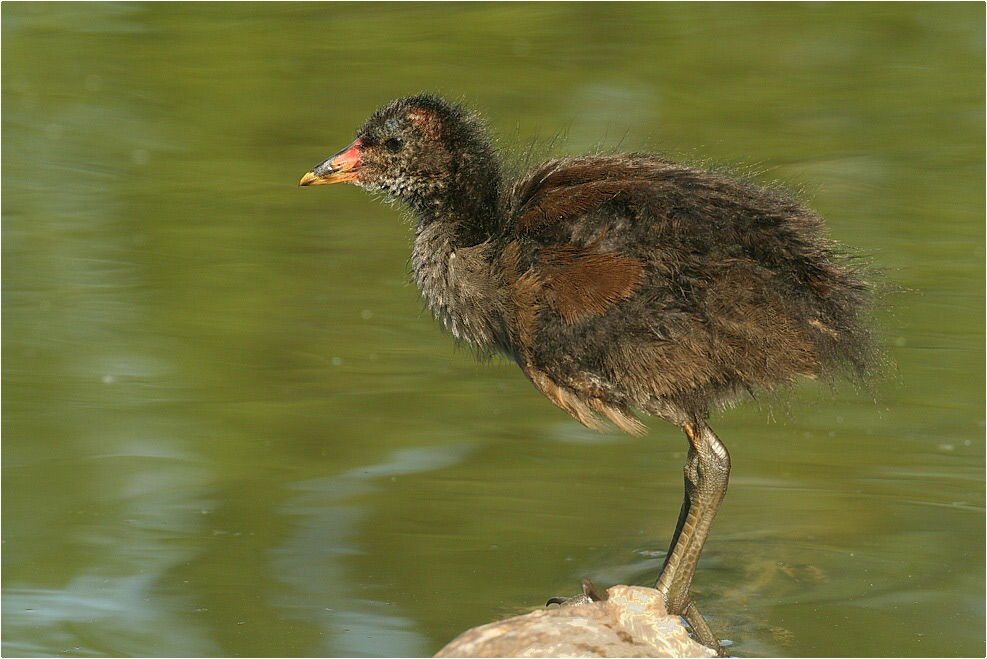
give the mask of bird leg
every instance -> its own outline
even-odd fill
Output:
[[[691,446],[684,469],[685,495],[676,529],[660,575],[655,586],[663,593],[669,612],[683,617],[692,628],[695,639],[716,650],[720,650],[719,643],[689,595],[689,588],[704,544],[717,511],[726,491],[730,467],[730,459],[727,450],[706,423],[698,418],[682,424]]]

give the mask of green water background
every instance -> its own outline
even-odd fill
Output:
[[[369,112],[392,98],[427,89],[482,109],[507,155],[562,134],[555,151],[578,154],[598,147],[659,150],[682,160],[723,164],[796,188],[829,222],[834,237],[859,249],[903,289],[877,311],[895,367],[869,392],[806,383],[791,396],[717,413],[712,422],[734,457],[731,485],[694,581],[694,593],[711,624],[740,656],[981,656],[984,651],[984,4],[335,4],[2,4],[3,655],[426,656],[467,628],[574,591],[583,575],[603,584],[652,582],[679,511],[685,440],[673,427],[655,420],[646,439],[588,432],[538,395],[512,363],[477,363],[436,328],[408,279],[410,230],[398,208],[377,203],[353,186],[298,189],[300,174],[348,142]]]

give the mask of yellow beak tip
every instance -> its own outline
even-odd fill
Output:
[[[317,176],[312,173],[314,172],[309,171],[302,177],[299,183],[299,186],[306,186],[311,185],[314,181],[319,180]]]

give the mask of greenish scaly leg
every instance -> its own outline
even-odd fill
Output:
[[[726,492],[730,466],[729,454],[724,446],[704,421],[696,419],[685,423],[682,427],[691,443],[684,471],[685,495],[677,526],[663,567],[655,587],[663,592],[669,612],[683,617],[693,629],[693,635],[696,640],[720,652],[720,644],[689,595],[689,590],[702,549],[720,504]]]

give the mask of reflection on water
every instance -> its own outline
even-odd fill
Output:
[[[282,545],[272,550],[271,567],[285,587],[273,603],[285,616],[303,620],[323,630],[324,646],[315,649],[315,654],[347,656],[390,656],[430,654],[428,641],[416,628],[416,623],[391,602],[376,600],[363,584],[348,588],[346,557],[369,553],[362,545],[362,531],[372,512],[355,501],[382,488],[377,482],[444,469],[459,463],[472,451],[467,444],[400,449],[380,463],[352,468],[340,474],[293,483],[288,487],[297,493],[282,504],[280,513],[290,520],[296,520]],[[325,608],[327,584],[335,584],[329,606]]]
[[[830,220],[833,236],[857,247],[905,289],[879,311],[897,368],[873,393],[806,384],[788,399],[769,399],[718,414],[711,421],[735,460],[731,486],[695,579],[695,593],[711,623],[740,655],[973,655],[984,651],[983,10],[980,5],[681,5],[671,4],[417,5],[3,4],[3,652],[8,655],[428,655],[464,629],[575,590],[582,575],[601,583],[652,583],[678,513],[685,442],[677,430],[654,420],[649,438],[593,435],[540,398],[512,364],[475,362],[435,328],[408,282],[409,232],[397,208],[375,204],[356,188],[298,190],[298,175],[345,142],[371,109],[395,96],[431,88],[481,107],[510,155],[524,152],[532,135],[564,152],[647,146],[693,160],[710,158],[799,189]]]
[[[149,648],[172,657],[221,652],[206,630],[185,625],[183,613],[194,605],[187,593],[155,594],[160,577],[196,556],[194,547],[174,543],[168,539],[198,535],[213,505],[202,497],[209,474],[163,441],[129,447],[122,441],[113,447],[122,451],[79,460],[76,465],[103,485],[91,488],[90,497],[67,492],[41,509],[53,514],[25,534],[23,522],[5,529],[5,563],[33,568],[14,583],[6,579],[3,596],[5,637],[4,654],[18,656],[98,654],[147,654]],[[33,477],[50,486],[56,483],[72,484],[71,475],[43,474],[34,469]],[[24,469],[5,467],[5,481],[21,482]],[[166,631],[184,627],[188,632],[179,635]],[[28,635],[10,631],[17,629],[33,630]],[[6,482],[7,493],[19,491]],[[49,465],[55,473],[63,465]]]

